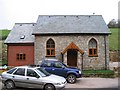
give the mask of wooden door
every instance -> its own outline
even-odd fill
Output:
[[[77,65],[77,51],[73,49],[71,49],[67,51],[67,65],[70,66],[76,67]]]

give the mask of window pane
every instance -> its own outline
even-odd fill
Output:
[[[23,68],[18,68],[16,72],[15,70],[15,73],[13,74],[18,75],[24,76],[25,74],[25,69]]]
[[[16,59],[19,60],[19,54],[16,54]]]
[[[45,67],[50,67],[51,65],[51,63],[50,62],[46,62],[42,65]]]
[[[55,44],[53,40],[51,39],[50,38],[47,42],[46,49],[46,54],[50,56],[51,55],[55,55]]]
[[[96,56],[97,52],[97,49],[94,49],[94,53]]]
[[[50,44],[47,44],[47,48],[50,48]]]
[[[89,49],[89,55],[92,55],[92,49]]]
[[[51,55],[55,55],[55,52],[53,48],[51,51]]]
[[[54,41],[51,39],[50,38],[47,42],[47,44],[54,44]]]
[[[55,48],[55,45],[53,44],[52,43],[50,47],[52,48]]]
[[[97,47],[97,43],[95,39],[91,39],[89,42],[89,48],[96,48]]]
[[[47,55],[50,55],[50,49],[47,49]]]
[[[17,68],[12,68],[14,69],[10,69],[8,72],[7,70],[7,73],[12,74],[16,69]]]
[[[20,54],[20,60],[22,60],[22,54]]]
[[[26,55],[24,53],[23,55],[23,60],[25,60],[26,59]]]
[[[62,68],[62,65],[59,63],[54,63],[54,67],[58,68]]]
[[[27,76],[34,77],[40,76],[34,71],[35,70],[27,69]]]
[[[89,50],[89,54],[90,56],[94,56],[97,55],[97,41],[96,40],[92,38],[89,42],[89,46],[88,44]]]

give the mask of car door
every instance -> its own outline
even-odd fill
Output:
[[[53,69],[52,64],[51,62],[43,62],[45,63],[41,65],[43,66],[40,67],[42,67],[48,72],[52,74],[54,74],[54,72],[52,72],[52,67]]]
[[[25,68],[19,68],[13,73],[12,77],[14,81],[16,86],[24,87],[26,83],[25,80],[26,82],[25,73]]]
[[[44,84],[40,79],[40,76],[32,69],[27,69],[26,78],[26,82],[28,87],[31,88],[29,87],[34,88],[42,88]]]
[[[63,67],[62,63],[58,62],[54,62],[53,65],[52,72],[54,72],[54,74],[61,76],[66,77],[67,72],[65,68],[66,67]]]

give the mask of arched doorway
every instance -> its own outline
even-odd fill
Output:
[[[74,49],[69,49],[67,52],[67,65],[70,66],[77,67],[77,61],[78,51]]]
[[[76,46],[73,42],[71,43],[61,52],[62,56],[62,61],[64,62],[69,66],[78,67],[77,64],[78,66],[78,52],[80,52],[81,56],[81,60],[82,64],[81,62],[81,68],[83,68],[83,57],[84,51],[78,48],[80,47]],[[67,61],[66,60],[64,61],[64,55],[67,51]],[[66,62],[67,62],[67,63],[66,63]]]

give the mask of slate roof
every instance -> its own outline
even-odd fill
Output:
[[[34,43],[34,38],[35,38],[33,34],[32,36],[33,28],[35,27],[35,23],[16,23],[8,36],[4,43],[8,44],[9,42],[9,44],[12,43],[12,44],[17,43]]]
[[[110,34],[110,32],[102,16],[100,15],[50,15],[52,16],[46,15],[39,15],[38,19],[36,23],[16,23],[8,36],[4,43],[8,44],[21,43],[34,43],[35,36],[33,35],[51,35],[70,34],[97,34]]]
[[[108,34],[110,33],[108,28],[102,16],[100,15],[50,15],[52,16],[44,15],[39,15],[37,22],[37,24],[33,32],[33,34],[42,34],[40,35],[44,34],[42,35],[47,34]]]

